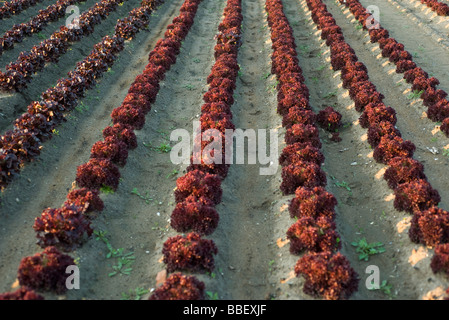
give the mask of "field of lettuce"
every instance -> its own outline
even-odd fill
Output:
[[[449,3],[445,0],[63,0],[11,0],[0,4],[0,300],[219,300],[449,300],[449,132]],[[225,149],[228,130],[273,130],[267,150],[256,150],[260,154],[273,152],[279,167],[273,174],[261,174],[260,165],[249,162],[229,164]],[[178,145],[171,133],[180,131],[189,132],[189,141],[195,147],[186,162],[176,163],[172,160]],[[210,148],[218,140],[223,150]],[[216,141],[209,133],[219,133]]]

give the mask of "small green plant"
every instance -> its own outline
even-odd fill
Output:
[[[40,32],[38,34],[37,32],[37,37],[40,39],[46,39],[47,36],[44,34]]]
[[[300,45],[299,47],[301,55],[302,54],[307,54],[309,50],[310,47],[307,45]]]
[[[316,69],[318,70],[316,71],[321,71],[325,69],[326,67],[326,65],[322,65]]]
[[[177,169],[173,169],[174,170],[165,177],[168,179],[176,176],[179,172]]]
[[[83,104],[83,102],[80,103],[80,104],[75,107],[75,110],[81,113],[83,113],[85,111],[89,110],[89,107],[88,106]]]
[[[94,230],[93,233],[96,237],[97,242],[99,240],[100,240],[104,242],[107,242],[107,237],[106,239],[107,231],[99,230]]]
[[[161,153],[166,153],[170,152],[172,148],[171,147],[168,143],[162,143],[157,147],[154,148]]]
[[[149,196],[149,194],[148,190],[145,196],[141,194],[140,193],[137,188],[133,188],[133,191],[132,189],[131,194],[135,194],[136,195],[140,198],[144,200],[146,203],[147,204],[151,203],[149,202],[154,200]]]
[[[393,287],[392,286],[390,283],[389,285],[387,280],[383,280],[379,287],[377,287],[377,288],[373,286],[370,290],[379,290],[389,297],[391,299],[395,298],[394,297],[394,295],[392,292]]]
[[[55,129],[53,129],[52,132],[54,135],[59,136],[59,131]]]
[[[449,149],[444,149],[442,153],[444,156],[448,156],[449,158]]]
[[[206,291],[206,295],[208,296],[210,300],[219,300],[218,293],[216,292]]]
[[[100,192],[106,194],[112,194],[114,193],[114,189],[111,187],[106,185],[102,185],[100,188]]]
[[[139,287],[135,289],[131,289],[127,292],[129,293],[123,292],[122,293],[122,299],[120,300],[140,300],[142,296],[148,293],[149,291],[149,290]]]
[[[341,182],[337,181],[334,183],[337,187],[341,187],[344,188],[352,194],[352,191],[347,182],[343,181]]]
[[[153,230],[157,230],[163,232],[164,230],[164,228],[159,226],[160,225],[156,222],[153,227],[150,228]]]
[[[112,267],[114,271],[108,274],[109,278],[117,274],[131,275],[130,274],[132,270],[133,269],[129,266],[134,262],[135,258],[133,255],[133,252],[131,252],[123,255],[117,258],[117,263],[116,265],[112,265]]]
[[[272,270],[272,268],[275,262],[274,258],[273,260],[270,260],[268,264],[269,268],[269,272],[273,271]]]
[[[199,58],[195,58],[194,57],[193,62],[198,63],[202,62],[201,61]]]
[[[114,249],[110,243],[108,238],[106,237],[107,233],[106,231],[98,230],[94,230],[93,232],[96,237],[96,241],[101,241],[105,243],[108,249],[108,253],[106,255],[106,259],[117,258],[117,264],[112,266],[114,271],[108,274],[109,278],[117,274],[121,274],[129,275],[132,270],[131,266],[135,259],[133,252],[125,253],[123,248]]]
[[[335,247],[337,250],[339,245],[341,241],[341,240],[338,236],[336,239]]]
[[[195,88],[196,87],[191,84],[188,84],[183,87],[189,90],[194,90]]]
[[[361,30],[363,27],[364,26],[360,23],[358,23],[355,28],[358,30]]]
[[[408,95],[408,99],[413,100],[420,98],[421,95],[423,94],[424,90],[415,90]]]
[[[385,248],[382,246],[384,246],[382,242],[374,242],[369,244],[366,239],[367,238],[363,238],[356,242],[352,242],[351,245],[357,247],[356,252],[359,253],[359,260],[361,260],[368,261],[370,256],[372,255],[379,254],[385,252]]]
[[[326,94],[323,98],[326,99],[331,99],[329,98],[333,97],[337,96],[338,90],[337,92],[337,88],[336,90],[330,92]]]
[[[262,77],[262,79],[268,79],[271,74],[271,72],[266,72]]]
[[[318,84],[319,82],[319,78],[317,77],[313,77],[312,80],[315,84]]]

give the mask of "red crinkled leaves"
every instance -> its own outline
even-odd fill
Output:
[[[44,251],[33,256],[26,257],[21,260],[18,271],[18,278],[20,285],[29,287],[34,290],[43,291],[54,291],[59,294],[63,293],[67,290],[66,283],[67,275],[65,272],[67,267],[75,264],[74,260],[70,256],[59,252],[56,247],[47,247]]]
[[[325,109],[320,111],[317,116],[317,123],[323,128],[328,131],[334,132],[340,128],[342,124],[341,125],[341,121],[342,115],[333,108],[331,107],[326,107]]]
[[[409,234],[410,239],[414,242],[423,244],[427,246],[432,247],[442,243],[447,243],[449,240],[449,214],[448,212],[437,207],[431,207],[430,209],[420,212],[415,213],[412,219]]]
[[[361,115],[359,119],[360,124],[362,128],[368,128],[376,125],[383,121],[387,121],[394,125],[395,125],[397,121],[396,114],[395,110],[390,107],[388,107],[383,104],[373,104],[375,103],[366,105],[364,112]]]
[[[43,248],[50,246],[55,246],[64,251],[70,251],[79,246],[86,240],[86,234],[89,238],[93,231],[90,227],[90,222],[83,215],[84,210],[82,207],[72,206],[66,206],[56,209],[48,208],[44,210],[41,216],[36,218],[33,227],[37,234],[38,241],[37,243]]]
[[[290,240],[290,252],[293,254],[299,254],[305,250],[314,252],[331,251],[336,251],[341,247],[341,243],[337,239],[339,236],[335,229],[336,229],[335,223],[330,219],[324,216],[321,216],[315,219],[311,217],[303,217],[297,220],[287,231],[287,239]]]
[[[114,124],[121,123],[119,124],[128,125],[134,129],[138,130],[142,129],[145,123],[145,114],[143,109],[134,106],[130,104],[124,104],[119,107],[114,109],[111,114],[112,119]]]
[[[9,150],[16,155],[18,160],[21,162],[30,161],[37,157],[40,154],[41,144],[40,140],[36,136],[35,134],[26,130],[19,130],[17,129],[13,131],[7,131],[4,135],[0,137],[0,148],[5,150]]]
[[[388,136],[382,136],[379,143],[375,149],[374,148],[373,157],[377,162],[381,163],[388,164],[390,160],[396,157],[412,157],[414,152],[416,148],[414,144],[408,140],[404,140],[398,136],[386,135]]]
[[[149,300],[204,300],[204,294],[205,286],[203,282],[199,281],[196,277],[183,275],[180,273],[174,273],[168,277],[162,285],[155,290],[149,298]]]
[[[375,43],[379,41],[381,39],[385,39],[389,38],[389,34],[388,30],[381,28],[377,28],[379,29],[373,29],[369,30],[370,38],[371,43]]]
[[[231,115],[231,109],[230,105],[225,103],[226,102],[214,102],[210,103],[206,103],[202,105],[201,109],[201,113],[220,113],[224,114]]]
[[[310,109],[310,106],[309,101],[305,96],[294,94],[290,94],[290,93],[285,95],[282,99],[278,101],[277,112],[282,116],[286,114],[290,108],[295,107],[297,107],[301,109]]]
[[[424,166],[420,162],[408,157],[397,157],[390,160],[389,165],[384,174],[384,178],[387,182],[389,187],[394,190],[398,185],[416,180],[422,179],[426,179],[424,172]]]
[[[416,68],[408,70],[404,73],[404,76],[403,76],[407,83],[413,83],[416,78],[428,78],[428,73],[423,70],[422,68],[418,67],[416,67]]]
[[[193,170],[184,175],[184,176],[177,179],[177,186],[175,192],[175,199],[177,203],[181,202],[187,198],[188,196],[203,197],[210,199],[215,205],[221,202],[222,191],[221,186],[221,180],[219,176],[203,172],[199,170]]]
[[[150,99],[149,99],[147,94],[143,94],[146,90],[142,88],[143,90],[138,93],[130,92],[128,94],[125,98],[123,102],[123,104],[129,104],[141,109],[144,113],[148,113],[151,109],[151,104]],[[156,94],[152,95],[153,99],[152,98],[153,102],[154,102],[157,92],[156,90]]]
[[[319,136],[319,131],[315,126],[311,125],[298,124],[294,124],[294,125],[286,130],[285,136],[285,140],[286,144],[303,143],[309,143],[316,148],[320,149],[322,145]]]
[[[103,136],[105,139],[109,137],[113,137],[118,139],[120,141],[124,142],[127,146],[128,149],[135,149],[137,146],[137,139],[133,129],[131,126],[124,124],[118,123],[111,126],[106,127],[103,131]]]
[[[230,92],[231,93],[236,89],[236,85],[234,80],[233,79],[225,78],[215,78],[209,83],[210,88],[222,88]]]
[[[416,63],[412,61],[411,60],[411,59],[408,60],[406,59],[402,60],[399,60],[396,64],[396,72],[399,73],[403,73],[409,70],[416,68]]]
[[[441,199],[439,194],[437,190],[433,189],[429,183],[425,179],[420,179],[399,185],[394,191],[395,195],[394,206],[398,211],[405,211],[411,213],[416,213],[430,208],[433,206],[437,206]]]
[[[309,253],[300,258],[295,266],[295,273],[304,277],[306,282],[303,289],[305,293],[315,296],[321,296],[328,300],[347,299],[351,294],[357,290],[359,280],[358,275],[352,267],[346,257],[339,253],[333,255],[329,252],[324,252],[320,253]]]
[[[305,109],[295,106],[290,108],[289,108],[288,112],[284,115],[282,122],[282,126],[288,129],[289,128],[296,124],[314,125],[317,117],[316,117],[315,113],[310,110]]]
[[[189,233],[184,237],[180,235],[169,238],[164,244],[162,252],[164,256],[163,262],[167,264],[167,271],[172,272],[176,270],[187,270],[193,272],[212,272],[215,266],[214,261],[214,255],[216,255],[218,251],[215,243],[211,240],[201,238],[199,234],[193,233]]]
[[[343,72],[343,70],[342,69],[341,78],[343,83],[342,84],[343,88],[348,89],[355,83],[363,81],[367,81],[369,79],[368,75],[366,71],[359,71]]]
[[[231,93],[225,88],[220,88],[215,87],[211,88],[204,94],[203,99],[206,103],[220,102],[224,102],[230,105],[234,104],[234,99],[232,93]]]
[[[219,216],[212,203],[210,200],[206,199],[196,201],[189,196],[185,201],[178,203],[173,211],[171,217],[170,224],[177,232],[186,232],[191,230],[202,235],[210,235],[216,228],[219,221]]]
[[[324,156],[319,149],[315,147],[308,143],[295,143],[286,146],[283,150],[279,158],[279,163],[281,166],[285,166],[296,163],[300,161],[311,162],[315,163],[320,166],[324,161]]]
[[[309,162],[304,162],[300,161],[293,164],[291,164],[282,168],[282,182],[280,188],[284,195],[291,194],[295,192],[298,187],[309,187],[311,188],[319,186],[325,186],[327,181],[325,173],[322,170],[319,165]]]
[[[0,300],[44,300],[44,297],[40,295],[35,293],[32,289],[26,287],[22,287],[13,292],[9,292],[1,294],[0,295]]]
[[[87,163],[80,165],[77,169],[76,182],[80,188],[95,189],[99,189],[102,187],[107,186],[115,190],[117,189],[119,182],[120,174],[119,170],[110,160],[104,159],[90,159]]]
[[[449,243],[444,243],[446,244],[441,244],[436,246],[435,249],[434,256],[432,257],[431,264],[430,263],[431,268],[434,273],[441,272],[446,273],[444,274],[449,275]]]
[[[427,111],[427,115],[429,119],[435,122],[440,122],[449,117],[449,103],[446,99],[442,99],[437,102],[436,103],[429,106]]]
[[[32,115],[28,113],[24,113],[24,114],[14,121],[14,126],[15,128],[24,132],[29,132],[34,134],[37,138],[43,142],[47,140],[52,138],[52,131],[56,124],[52,121],[50,121],[42,114],[38,114]]]
[[[408,51],[404,50],[395,50],[390,54],[389,61],[390,61],[394,63],[397,63],[402,60],[410,61],[412,60],[412,56]]]
[[[19,171],[19,161],[16,155],[10,151],[0,150],[0,186],[5,187],[11,182],[14,177]]]
[[[368,139],[368,143],[374,148],[380,143],[382,137],[390,135],[391,136],[396,136],[401,137],[401,134],[399,130],[390,122],[384,121],[382,121],[378,124],[370,127],[369,126],[367,135]]]
[[[120,166],[124,166],[128,157],[128,149],[126,143],[121,141],[117,137],[111,136],[106,138],[102,141],[98,141],[93,145],[91,149],[91,153],[90,157],[97,159],[107,159],[116,164]]]
[[[103,202],[99,196],[99,190],[90,190],[86,188],[79,189],[75,189],[71,191],[67,194],[67,200],[64,204],[69,206],[71,205],[83,208],[85,214],[87,213],[95,211],[99,212],[103,210],[104,206]]]
[[[449,117],[448,117],[446,118],[442,121],[441,127],[440,125],[440,129],[448,138],[449,136]]]
[[[428,107],[429,107],[441,101],[445,101],[447,102],[448,101],[443,99],[448,95],[444,90],[432,88],[433,87],[429,87],[422,93],[421,97],[423,100],[423,104]]]
[[[416,77],[413,82],[413,84],[411,88],[412,91],[424,91],[428,89],[429,88],[434,88],[439,84],[439,80],[433,77],[431,78],[420,77]]]
[[[322,187],[315,187],[311,188],[305,187],[296,188],[295,197],[291,201],[289,207],[290,216],[293,218],[310,217],[316,218],[322,216],[334,219],[335,215],[335,207],[338,203],[334,195],[328,192]]]

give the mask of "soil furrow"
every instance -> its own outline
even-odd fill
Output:
[[[217,244],[220,250],[218,267],[222,270],[225,275],[218,292],[223,294],[223,299],[268,299],[273,292],[270,283],[270,270],[275,268],[272,262],[276,258],[272,239],[273,235],[273,216],[270,209],[277,193],[277,187],[274,175],[261,175],[259,172],[260,164],[248,164],[248,159],[245,155],[245,164],[231,164],[228,175],[222,185],[224,190],[222,203],[216,207],[220,215],[220,223],[215,233],[219,235],[220,240]],[[238,61],[241,68],[236,90],[234,96],[236,101],[232,107],[233,121],[235,127],[244,130],[252,130],[274,128],[278,122],[275,112],[275,102],[273,94],[269,87],[270,80],[267,75],[270,70],[270,47],[267,43],[268,35],[267,29],[262,28],[261,21],[265,21],[264,8],[262,1],[252,0],[242,2],[243,26],[242,45],[239,51]],[[235,150],[235,152],[242,151],[247,155],[249,145],[245,144],[245,150]]]

